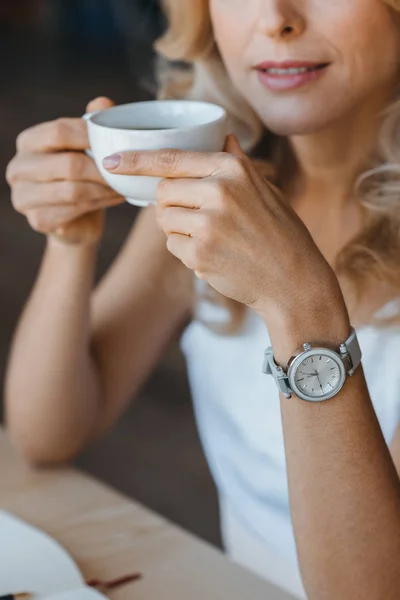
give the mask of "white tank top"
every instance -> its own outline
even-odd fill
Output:
[[[227,310],[202,300],[198,305],[196,319],[186,328],[180,344],[186,358],[189,378],[200,435],[209,464],[219,492],[221,513],[222,531],[227,552],[234,559],[301,597],[305,596],[300,580],[289,506],[288,489],[279,395],[273,378],[262,373],[264,352],[270,341],[264,321],[253,311],[248,310],[242,329],[234,336],[224,336],[214,333],[197,319],[220,322],[229,317]],[[357,331],[363,355],[363,365],[372,401],[386,441],[389,446],[400,422],[400,370],[397,365],[400,355],[400,326],[381,328],[366,326]],[[381,311],[387,314],[400,310],[400,299],[386,305]],[[196,285],[200,288],[205,283],[197,280]]]

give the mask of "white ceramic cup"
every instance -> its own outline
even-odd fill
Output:
[[[126,198],[129,203],[138,206],[146,206],[156,203],[156,191],[160,178],[153,177],[117,175],[106,171],[101,164],[106,156],[123,151],[173,149],[204,152],[218,152],[223,150],[227,133],[227,112],[219,106],[204,102],[175,100],[141,102],[119,106],[83,116],[87,122],[91,153],[103,177],[110,187]]]

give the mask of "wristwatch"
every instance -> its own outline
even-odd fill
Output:
[[[265,358],[263,366],[263,372],[274,377],[279,390],[288,399],[294,394],[300,399],[312,402],[321,402],[335,397],[344,386],[347,376],[352,376],[361,362],[362,354],[355,330],[351,329],[351,334],[345,343],[341,344],[338,352],[330,349],[319,347],[313,347],[308,343],[303,344],[303,349],[294,354],[289,360],[286,371],[275,363],[272,346],[265,351]]]

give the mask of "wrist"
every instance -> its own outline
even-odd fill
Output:
[[[72,240],[64,235],[55,233],[47,234],[47,247],[52,251],[63,253],[69,253],[73,252],[78,253],[97,253],[99,248],[101,239],[94,239],[88,240],[76,239]]]
[[[86,245],[73,245],[63,243],[54,238],[49,236],[47,239],[47,244],[40,271],[40,277],[46,281],[46,286],[47,292],[50,288],[56,297],[65,294],[75,296],[78,289],[80,294],[84,290],[89,294],[92,288],[95,276],[98,251],[98,244]]]
[[[47,235],[46,251],[46,255],[51,262],[59,265],[63,265],[62,270],[71,266],[74,270],[77,266],[79,271],[81,265],[90,265],[90,268],[94,268],[97,259],[99,247],[99,241],[88,244],[88,243],[73,244],[67,242],[55,235]]]
[[[324,301],[320,298],[316,297],[306,304],[299,304],[292,310],[286,307],[276,311],[265,319],[274,353],[275,361],[285,369],[290,357],[306,343],[333,349],[337,351],[341,343],[347,340],[351,332],[351,327],[347,310],[341,293],[338,298],[330,297],[329,301]]]
[[[48,244],[63,247],[93,247],[97,248],[102,238],[104,227],[104,211],[99,211],[85,215],[58,228],[53,232],[48,235]]]

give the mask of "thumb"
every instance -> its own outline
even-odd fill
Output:
[[[115,104],[112,100],[107,97],[99,97],[95,99],[94,99],[87,105],[86,112],[91,113],[89,112],[94,112],[104,110],[113,107]]]
[[[234,134],[229,134],[226,139],[225,150],[225,152],[235,155],[239,157],[244,157],[245,155],[244,151],[243,151],[237,138]]]

